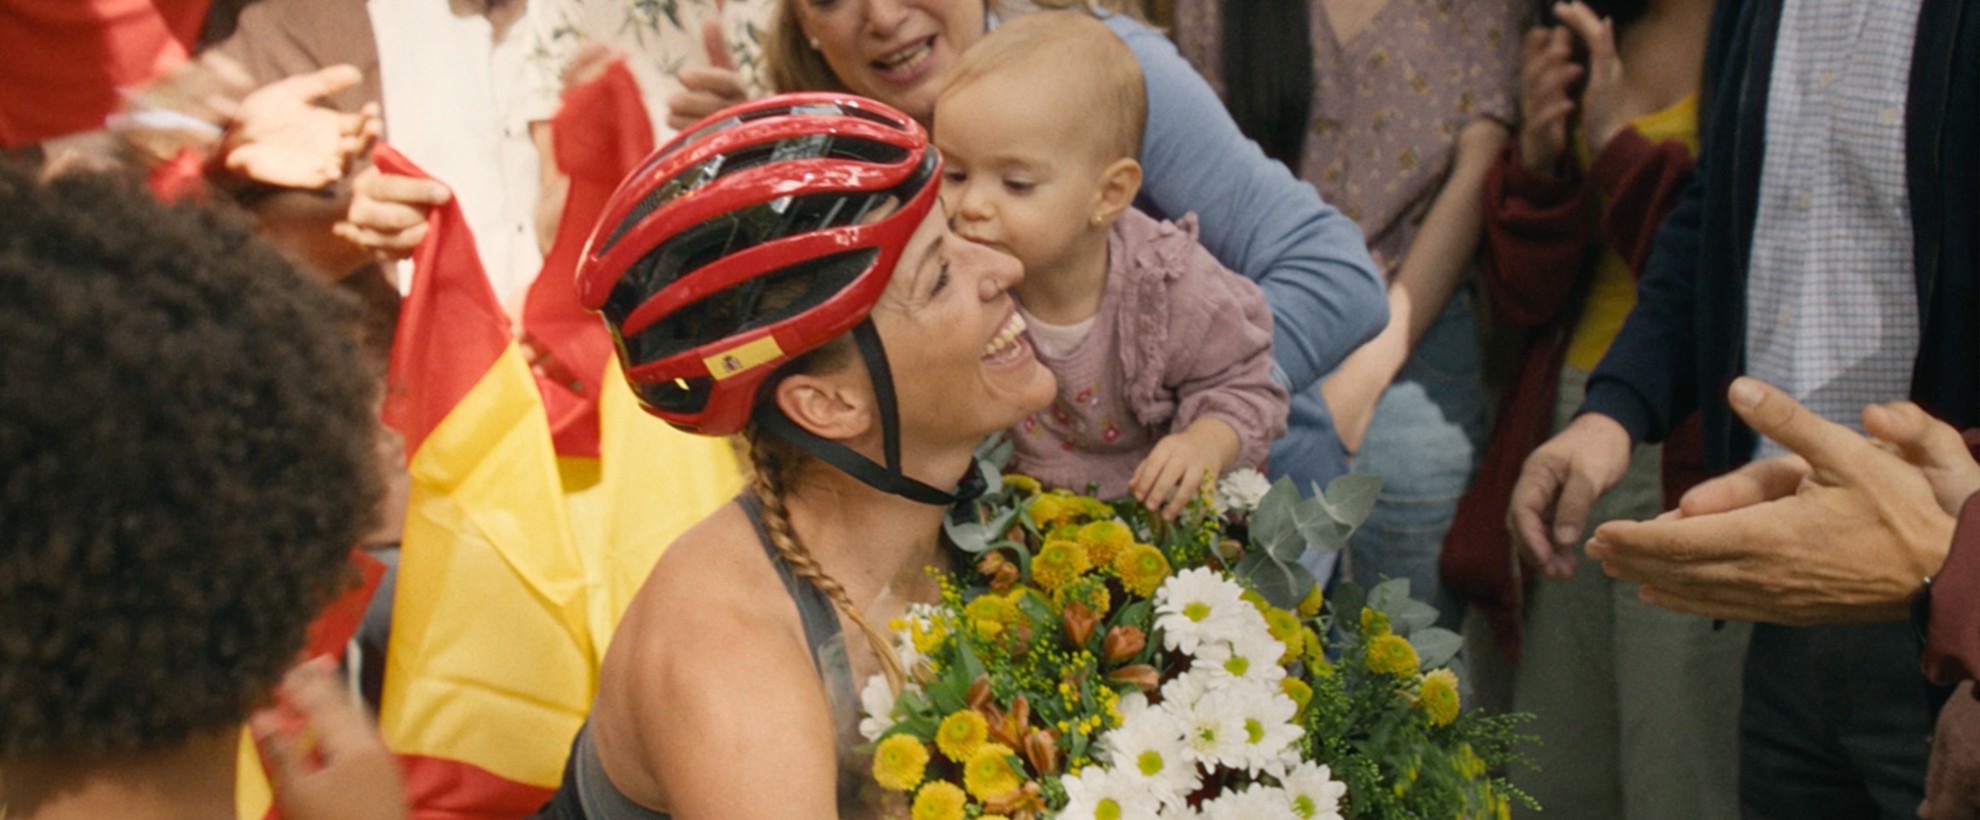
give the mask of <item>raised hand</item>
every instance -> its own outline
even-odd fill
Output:
[[[1591,155],[1598,154],[1625,124],[1623,92],[1623,65],[1617,53],[1613,21],[1603,17],[1579,0],[1573,2],[1556,4],[1553,10],[1556,16],[1583,44],[1587,53],[1586,79],[1579,102],[1581,132]]]
[[[355,86],[363,78],[357,67],[339,65],[273,82],[246,95],[235,112],[222,145],[223,165],[230,171],[261,183],[294,188],[319,188],[341,178],[351,158],[365,150],[380,132],[377,104],[368,104],[358,113],[348,115],[316,104],[317,100]]]
[[[704,20],[702,27],[702,41],[709,63],[708,67],[688,67],[677,75],[685,90],[669,97],[668,126],[681,130],[713,113],[746,100],[748,96],[742,77],[729,53],[721,28],[719,13],[722,4],[717,2],[718,13]]]
[[[1567,147],[1569,119],[1577,103],[1568,93],[1572,84],[1582,76],[1584,69],[1572,61],[1571,35],[1560,27],[1536,27],[1527,33],[1522,51],[1518,98],[1521,120],[1518,142],[1520,162],[1524,169],[1535,174],[1553,174],[1559,166]]]

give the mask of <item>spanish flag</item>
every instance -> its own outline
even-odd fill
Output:
[[[586,577],[565,507],[545,410],[534,379],[484,272],[459,207],[450,201],[429,216],[429,234],[414,254],[411,290],[403,303],[389,363],[384,419],[405,438],[410,484],[379,727],[404,764],[409,803],[425,818],[519,817],[531,813],[546,800],[559,781],[565,750],[587,712],[595,683],[595,651],[586,618]],[[381,172],[424,177],[424,173],[387,146],[379,146],[373,157]]]
[[[456,206],[437,208],[414,260],[413,288],[404,304],[389,366],[386,418],[405,437],[412,480],[380,719],[387,740],[406,764],[408,799],[416,818],[503,818],[531,814],[556,786],[571,739],[594,695],[597,669],[616,623],[667,544],[732,496],[742,481],[734,452],[725,440],[683,434],[644,413],[620,375],[603,322],[577,305],[573,272],[587,236],[612,188],[652,149],[652,135],[629,71],[615,63],[600,79],[569,89],[555,125],[557,161],[572,180],[557,238],[526,301],[522,325],[530,353],[515,345]],[[387,148],[375,160],[387,173],[422,174]]]
[[[549,417],[567,504],[592,593],[588,608],[594,645],[602,654],[618,620],[666,545],[735,495],[742,483],[735,450],[726,440],[683,433],[644,413],[626,384],[602,320],[578,303],[574,272],[591,229],[617,185],[652,152],[655,138],[636,82],[623,61],[614,61],[596,78],[568,89],[552,125],[555,162],[571,182],[557,232],[541,274],[530,287],[523,314],[524,335],[538,355],[538,383]]]

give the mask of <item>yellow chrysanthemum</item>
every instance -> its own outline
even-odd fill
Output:
[[[1170,575],[1170,564],[1159,550],[1147,544],[1135,544],[1115,558],[1114,568],[1126,590],[1143,598],[1151,597],[1157,589]]]
[[[1047,493],[1033,497],[1027,508],[1027,514],[1034,525],[1042,530],[1063,524],[1074,512],[1068,503],[1069,497],[1059,493]]]
[[[1072,582],[1089,568],[1086,552],[1077,542],[1066,540],[1051,540],[1045,542],[1031,562],[1032,581],[1047,591],[1054,591]]]
[[[1303,710],[1310,701],[1312,696],[1312,689],[1308,684],[1294,677],[1281,678],[1279,685],[1282,692],[1295,702],[1297,708]]]
[[[1071,503],[1074,513],[1085,518],[1094,519],[1111,518],[1114,514],[1113,508],[1106,503],[1090,496],[1081,495],[1072,498]]]
[[[1417,704],[1424,712],[1433,727],[1447,726],[1457,718],[1460,707],[1457,676],[1450,670],[1446,668],[1435,670],[1425,675],[1419,689]]]
[[[1087,524],[1078,531],[1077,540],[1086,551],[1090,563],[1094,566],[1109,566],[1119,554],[1133,546],[1133,535],[1127,526],[1118,521],[1108,519]]]
[[[1054,592],[1052,596],[1053,603],[1062,609],[1071,603],[1082,603],[1096,613],[1111,612],[1111,595],[1104,580],[1096,576],[1088,574]]]
[[[987,720],[980,714],[968,708],[951,713],[941,721],[936,732],[936,745],[945,756],[956,762],[966,762],[984,742],[987,736]]]
[[[1296,613],[1303,618],[1313,618],[1319,614],[1323,605],[1323,596],[1320,586],[1316,583],[1296,606]]]
[[[1304,629],[1301,635],[1303,658],[1307,665],[1316,669],[1327,668],[1328,664],[1325,657],[1325,648],[1317,633],[1311,629]]]
[[[1251,604],[1256,611],[1262,616],[1271,608],[1271,604],[1260,594],[1253,590],[1246,589],[1240,595],[1241,599]]]
[[[1385,614],[1373,608],[1364,608],[1360,614],[1360,623],[1363,633],[1371,638],[1388,635],[1392,632],[1390,621]]]
[[[1042,488],[1038,481],[1028,476],[1018,474],[1002,475],[1002,488],[1007,491],[1016,490],[1028,496],[1034,496],[1039,494]]]
[[[1280,664],[1288,663],[1301,654],[1305,648],[1302,636],[1302,625],[1298,617],[1289,611],[1269,606],[1262,614],[1272,637],[1284,645],[1285,649],[1279,660]]]
[[[1401,676],[1412,675],[1417,671],[1419,659],[1413,647],[1402,637],[1392,634],[1386,634],[1371,640],[1367,647],[1366,665],[1369,670],[1379,673]]]
[[[885,789],[901,792],[911,792],[921,783],[929,757],[926,747],[912,736],[905,734],[894,734],[882,740],[875,749],[872,765],[872,773],[876,782]]]
[[[983,594],[964,607],[964,616],[971,629],[985,639],[994,639],[1001,635],[1007,626],[1014,622],[1020,615],[1012,599],[1001,595]]]
[[[911,820],[961,820],[965,817],[964,808],[967,802],[967,796],[962,789],[952,783],[937,780],[929,783],[922,787],[915,797],[910,810]]]
[[[964,784],[969,794],[981,800],[991,800],[1005,795],[1021,787],[1024,781],[1023,774],[1012,765],[1012,749],[1001,744],[985,743],[979,746],[964,767]]]

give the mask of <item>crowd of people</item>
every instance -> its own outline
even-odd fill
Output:
[[[941,593],[926,568],[950,566],[943,514],[982,490],[974,461],[985,438],[1008,437],[1014,471],[1176,515],[1216,476],[1250,466],[1312,494],[1350,470],[1383,476],[1381,496],[1347,548],[1300,558],[1323,583],[1401,578],[1463,635],[1467,707],[1527,714],[1534,741],[1506,775],[1553,816],[1577,818],[1980,818],[1980,469],[1962,432],[1980,428],[1980,10],[1967,0],[567,0],[9,0],[0,17],[0,625],[0,818],[286,816],[291,818],[896,816],[907,809],[865,778],[855,681],[907,674],[884,625]],[[438,632],[434,591],[551,611],[570,651],[547,673],[527,635],[469,617]],[[534,388],[526,440],[458,420],[507,413],[466,363],[505,357]],[[543,463],[556,512],[511,510],[477,481],[522,481],[519,452]],[[422,550],[462,520],[500,557],[492,576]],[[469,476],[426,447],[502,453]],[[460,352],[437,327],[496,327]],[[515,575],[516,598],[466,587]]]

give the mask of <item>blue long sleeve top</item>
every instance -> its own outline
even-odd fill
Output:
[[[1176,219],[1191,211],[1198,215],[1201,241],[1219,261],[1259,284],[1272,315],[1274,374],[1293,394],[1307,389],[1387,324],[1386,290],[1357,225],[1242,134],[1214,92],[1164,35],[1126,15],[1111,15],[1104,21],[1135,53],[1145,80],[1148,108],[1141,158],[1144,184],[1136,205],[1157,216]]]

